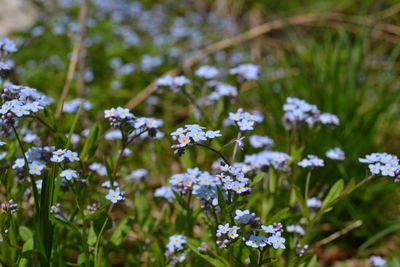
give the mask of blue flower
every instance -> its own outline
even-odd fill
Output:
[[[272,236],[268,238],[268,243],[270,243],[275,249],[279,249],[280,248],[284,249],[286,248],[284,244],[285,242],[285,238],[275,235]]]
[[[234,220],[242,222],[243,224],[247,224],[253,217],[250,213],[250,211],[248,210],[243,210],[245,211],[239,210],[237,210],[235,211],[236,215],[234,218]]]
[[[268,241],[268,239],[264,236],[262,236],[250,235],[249,239],[247,240],[245,244],[248,246],[255,248],[264,247],[267,245]]]
[[[224,225],[218,225],[218,228],[217,233],[224,234],[225,234],[230,230],[229,223],[228,223]]]

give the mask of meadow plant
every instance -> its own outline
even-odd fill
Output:
[[[344,121],[340,115],[319,111],[325,104],[284,94],[281,108],[262,108],[269,99],[259,99],[260,105],[247,104],[249,92],[262,92],[261,82],[266,76],[264,65],[254,63],[240,52],[220,54],[185,69],[182,76],[178,70],[161,76],[159,69],[168,64],[175,65],[189,54],[170,46],[178,42],[184,47],[199,47],[208,41],[198,26],[203,19],[194,13],[186,14],[187,18],[176,18],[169,26],[168,34],[163,34],[168,24],[163,5],[149,9],[135,2],[94,0],[90,3],[96,6],[96,19],[89,17],[80,27],[96,28],[102,19],[109,18],[121,46],[115,51],[146,47],[149,40],[166,51],[166,55],[142,54],[137,62],[130,62],[124,57],[111,52],[106,61],[109,87],[113,92],[87,99],[100,72],[92,61],[87,67],[80,54],[77,77],[84,85],[76,87],[77,97],[56,99],[30,86],[14,84],[19,74],[24,78],[24,68],[16,69],[11,58],[18,46],[8,38],[0,39],[1,114],[0,121],[0,203],[0,263],[5,266],[285,266],[316,267],[318,248],[349,232],[347,227],[325,238],[323,231],[328,216],[361,187],[370,188],[380,180],[400,181],[399,157],[388,153],[375,153],[355,156],[347,147],[332,144],[323,145],[323,152],[315,148],[314,135],[329,136],[338,132]],[[121,92],[132,76],[144,76],[148,82],[155,77],[154,94],[132,110],[113,99],[108,102],[102,99]],[[53,36],[74,35],[83,30],[67,15],[59,15],[53,24],[35,26],[29,34],[36,39],[50,29]],[[334,177],[334,183],[327,182],[324,177],[338,174],[331,170],[337,168],[345,175],[344,164],[349,162],[356,168],[365,166],[366,177]],[[211,13],[208,19],[213,26],[237,31],[234,23]],[[86,36],[80,45],[86,49],[101,45],[103,36],[94,34]],[[385,259],[365,252],[361,257],[371,266],[389,266]],[[76,1],[58,1],[60,6],[75,11]],[[55,57],[48,61],[55,68],[62,68],[59,58]],[[134,30],[127,21],[132,14],[136,15]]]

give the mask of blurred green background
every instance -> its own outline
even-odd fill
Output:
[[[149,19],[158,28],[153,32],[141,29],[137,30],[140,20],[136,17],[123,16],[120,25],[115,23],[111,12],[101,16],[103,7],[94,2],[90,3],[89,12],[90,23],[88,27],[87,64],[91,78],[86,81],[85,97],[94,107],[85,113],[88,123],[83,122],[78,132],[91,125],[92,121],[101,120],[103,109],[125,104],[156,78],[179,65],[192,54],[208,45],[225,38],[236,35],[266,22],[301,14],[314,14],[322,16],[318,23],[283,27],[212,55],[199,62],[196,67],[206,63],[222,68],[229,68],[232,64],[229,59],[234,54],[244,55],[245,61],[259,64],[263,70],[260,81],[253,84],[229,110],[233,111],[240,107],[259,110],[266,116],[263,124],[257,128],[257,134],[268,135],[276,141],[276,150],[286,149],[286,136],[281,120],[283,114],[282,106],[287,96],[299,97],[317,106],[323,111],[335,114],[340,118],[341,123],[337,130],[322,129],[317,133],[304,129],[301,135],[301,141],[307,144],[306,153],[323,156],[328,149],[339,145],[346,153],[346,161],[339,166],[331,164],[318,173],[320,180],[311,182],[317,189],[322,184],[332,184],[341,177],[348,181],[354,177],[359,181],[365,174],[365,169],[356,159],[372,152],[384,152],[399,154],[400,144],[400,92],[399,85],[400,21],[398,1],[356,0],[329,1],[309,0],[285,1],[245,0],[191,1],[142,1],[140,5],[149,10],[161,5],[162,23],[157,22],[157,18]],[[339,230],[355,220],[362,220],[364,225],[343,236],[320,252],[320,256],[327,263],[334,260],[368,256],[372,253],[391,255],[400,262],[399,250],[400,226],[400,186],[389,181],[381,180],[359,190],[343,201],[325,218],[321,238]],[[39,15],[31,30],[12,33],[12,37],[18,40],[19,51],[14,57],[17,68],[13,78],[18,83],[37,88],[58,99],[66,78],[70,54],[73,48],[73,27],[67,28],[60,34],[54,34],[54,26],[65,26],[78,21],[79,6],[72,1],[65,6],[55,1],[33,1],[32,5]],[[185,123],[197,122],[190,106],[181,98],[172,94],[157,95],[159,103],[153,106],[144,101],[132,111],[136,114],[162,118],[165,122],[162,130],[168,133]],[[134,168],[145,167],[151,170],[151,183],[155,186],[164,183],[171,174],[179,170],[179,159],[171,153],[169,140],[155,142],[153,160],[138,153],[124,166]],[[177,24],[177,18],[183,18],[187,27],[201,33],[201,40],[185,36],[181,39],[163,43],[154,40],[161,32],[168,38],[171,25]],[[135,64],[135,71],[117,76],[109,61],[118,56],[125,64],[131,63]],[[121,34],[115,33],[131,29],[140,38],[140,44],[127,47]],[[232,22],[232,30],[215,29],[209,13]],[[162,63],[148,71],[143,69],[143,54],[162,58]],[[201,151],[197,151],[196,157],[192,156],[197,165],[207,169],[212,161]],[[332,12],[341,13],[347,19],[331,21],[325,18]],[[67,100],[77,97],[77,87],[75,79]],[[72,114],[64,116],[66,133],[73,118]],[[199,22],[187,18],[193,13],[200,15]],[[172,47],[182,51],[176,56],[171,56]],[[114,80],[120,84],[118,89],[112,90]],[[185,74],[190,75],[195,69],[185,69]],[[35,34],[35,29],[41,29],[41,35]],[[211,106],[206,112],[213,112]]]

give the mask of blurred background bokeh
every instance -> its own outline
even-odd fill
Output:
[[[400,4],[395,0],[299,0],[295,1],[235,0],[191,0],[179,1],[147,0],[138,1],[120,0],[90,0],[89,4],[85,38],[86,58],[83,93],[79,90],[78,74],[75,75],[67,101],[82,97],[92,105],[85,112],[88,123],[83,120],[80,131],[90,126],[90,120],[101,120],[103,109],[126,104],[154,80],[170,70],[180,66],[210,44],[238,35],[265,23],[283,21],[281,26],[242,42],[234,43],[201,59],[189,68],[183,67],[183,72],[189,76],[199,65],[208,64],[227,69],[240,63],[254,63],[262,66],[261,79],[244,91],[240,98],[230,109],[235,110],[239,107],[260,110],[266,117],[256,133],[271,136],[275,141],[277,151],[285,148],[286,136],[281,121],[283,104],[287,96],[299,97],[317,105],[321,110],[338,115],[342,124],[334,131],[323,129],[317,133],[306,130],[301,134],[302,141],[308,145],[306,153],[322,155],[330,148],[338,146],[346,151],[347,159],[341,166],[330,165],[319,172],[320,180],[313,182],[314,187],[320,188],[341,178],[348,182],[353,177],[359,180],[366,174],[364,168],[356,159],[374,151],[400,154],[400,79],[399,75],[400,31]],[[79,17],[81,0],[0,0],[0,36],[9,36],[16,41],[19,51],[14,57],[15,71],[12,78],[18,83],[37,88],[57,99],[64,85],[71,57],[80,28]],[[324,266],[335,262],[340,267],[346,262],[351,266],[363,266],[356,260],[372,254],[391,255],[395,266],[400,266],[400,185],[381,180],[352,194],[327,215],[317,235],[326,236],[357,220],[362,220],[363,226],[353,230],[327,246],[315,248]],[[133,113],[162,118],[165,123],[163,129],[167,134],[184,123],[197,122],[192,107],[186,104],[176,105],[176,101],[187,103],[173,94],[159,94],[155,93],[149,95],[133,109]],[[153,160],[139,155],[130,164],[136,168],[142,167],[152,169],[150,181],[154,186],[163,185],[170,175],[182,168],[178,158],[172,155],[168,139],[155,143]],[[206,170],[212,161],[199,151],[193,161]],[[292,16],[300,19],[299,23],[286,23]],[[314,17],[314,21],[301,23],[301,18]],[[72,120],[73,113],[66,118]],[[205,108],[210,112],[214,107]]]

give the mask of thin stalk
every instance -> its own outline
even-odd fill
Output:
[[[78,209],[78,210],[83,221],[83,226],[81,238],[82,238],[84,253],[85,260],[85,264],[86,266],[90,266],[90,259],[88,243],[87,244],[88,237],[88,233],[87,228],[88,230],[88,223],[86,219],[85,221],[85,217],[83,209],[80,206],[78,199],[76,197],[76,201]]]
[[[231,165],[227,159],[223,156],[221,152],[209,146],[199,143],[195,143],[192,145],[195,145],[206,148],[211,151],[217,154],[225,163],[226,164],[230,166]]]
[[[144,133],[148,131],[146,130],[142,131],[139,133],[133,136],[131,139],[127,140],[124,140],[128,138],[129,137],[125,137],[124,133],[121,129],[121,133],[123,137],[122,142],[121,150],[119,154],[115,165],[113,171],[112,177],[115,181],[115,177],[121,161],[124,153],[125,148],[130,144],[138,137]]]
[[[12,124],[12,128],[18,142],[23,155],[23,156],[25,163],[25,167],[26,171],[29,176],[31,181],[34,199],[36,211],[37,213],[39,210],[39,200],[38,191],[33,176],[29,174],[29,164],[25,154],[25,151],[22,143],[16,130],[14,126]]]
[[[373,173],[372,175],[369,176],[362,181],[356,185],[355,186],[353,190],[353,191],[358,188],[360,187],[364,184],[376,177]]]
[[[264,251],[264,249],[261,249],[259,255],[258,266],[262,266],[263,257]]]
[[[112,209],[114,204],[111,204],[107,212],[106,218],[102,226],[96,241],[95,246],[94,265],[95,267],[99,267],[100,265],[100,263],[99,263],[101,259],[100,260],[98,256],[99,250],[99,245],[102,238],[103,233],[108,222],[109,216],[110,213]]]
[[[306,180],[305,189],[305,201],[307,201],[308,197],[309,187],[311,175],[311,168],[308,172]]]
[[[39,121],[39,122],[45,126],[54,133],[56,132],[56,130],[43,120],[40,118],[36,116],[28,115],[26,117],[34,118],[35,119]]]
[[[190,103],[192,103],[201,114],[204,119],[208,124],[210,121],[203,110],[195,100],[186,89],[182,88],[182,91],[183,93],[186,97]]]
[[[239,131],[237,136],[233,152],[231,159],[232,164],[234,164],[237,152],[238,146],[238,141],[240,140],[241,136],[241,131]]]

